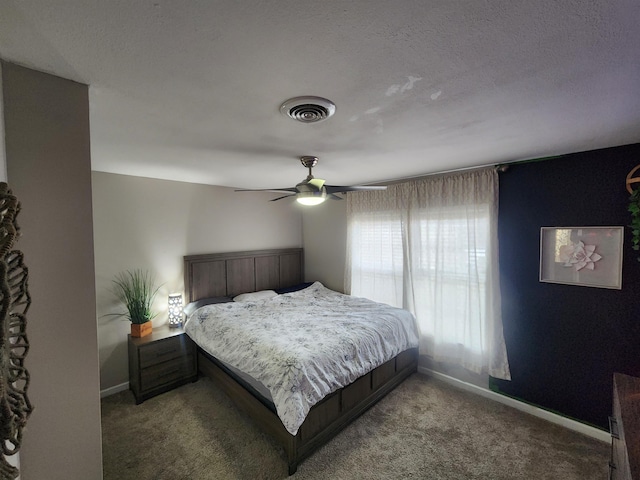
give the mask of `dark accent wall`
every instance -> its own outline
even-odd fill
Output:
[[[581,421],[606,429],[611,411],[612,377],[615,371],[640,377],[640,263],[637,259],[639,252],[632,251],[627,207],[629,195],[624,185],[628,171],[640,163],[640,144],[625,146],[572,154],[549,160],[511,165],[507,172],[500,174],[500,205],[499,222],[500,264],[504,331],[512,377],[512,381],[492,380],[493,389]],[[573,226],[625,226],[622,290],[616,290],[539,282],[539,253],[540,229],[544,226],[552,227]]]

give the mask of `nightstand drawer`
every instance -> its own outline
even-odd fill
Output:
[[[128,335],[129,376],[129,384],[138,404],[145,400],[191,381],[196,381],[198,377],[197,366],[196,347],[192,340],[186,335],[182,329],[171,329],[167,325],[154,330],[151,335],[139,338]]]
[[[141,378],[141,390],[145,391],[195,375],[195,362],[193,354],[188,354],[144,369],[140,372]]]
[[[176,358],[193,354],[194,347],[192,342],[184,335],[179,335],[150,343],[141,347],[139,351],[140,365],[142,369]]]

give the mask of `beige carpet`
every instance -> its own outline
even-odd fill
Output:
[[[419,374],[415,374],[302,464],[291,480],[362,479],[453,479],[602,480],[607,478],[610,447],[606,444],[520,412],[496,402],[452,387],[440,381]],[[131,392],[122,392],[102,400],[104,480],[126,480],[285,479],[287,475],[284,453],[270,438],[259,431],[210,380],[203,378],[197,382],[156,397],[136,406]]]

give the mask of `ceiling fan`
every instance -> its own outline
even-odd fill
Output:
[[[323,179],[314,178],[312,172],[312,168],[318,164],[318,157],[312,156],[301,156],[300,160],[303,166],[309,170],[308,176],[294,187],[288,188],[264,189],[237,189],[236,192],[243,191],[267,191],[287,194],[269,201],[274,201],[296,196],[296,201],[304,205],[317,205],[323,202],[328,198],[336,200],[341,200],[343,199],[335,194],[351,191],[374,190],[385,190],[387,186],[342,186],[326,185]]]

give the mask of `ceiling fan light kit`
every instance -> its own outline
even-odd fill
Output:
[[[297,192],[295,195],[296,197],[296,201],[301,204],[310,206],[319,204],[324,202],[327,197],[327,192],[324,186],[324,180],[316,179],[312,176],[310,171],[309,176],[303,181],[297,184],[295,188]],[[317,158],[313,157],[302,157],[301,160],[304,164],[304,158],[313,158],[316,160],[313,164],[317,163]]]
[[[317,205],[323,203],[326,199],[326,191],[324,187],[319,191],[306,191],[308,192],[301,191],[296,194],[296,201],[302,205],[311,206]]]

